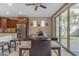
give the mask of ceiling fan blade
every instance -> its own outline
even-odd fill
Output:
[[[36,4],[25,4],[27,6],[34,5]]]
[[[38,7],[38,6],[36,6],[35,9],[36,12]]]
[[[43,5],[41,5],[39,6],[46,9],[47,7]]]

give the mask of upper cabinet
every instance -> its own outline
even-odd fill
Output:
[[[16,17],[12,18],[0,17],[0,25],[1,31],[0,32],[7,32],[12,33],[16,32],[17,26],[17,24],[26,24],[27,26],[28,22],[28,18],[26,17]]]
[[[7,20],[7,28],[16,28],[17,22],[17,20]]]
[[[0,20],[0,29],[1,27],[1,18]]]
[[[17,24],[27,24],[28,22],[28,18],[24,17],[20,17],[16,18],[1,18],[0,21],[0,27],[1,27],[4,28],[2,27],[7,28],[16,28]]]
[[[7,25],[7,18],[2,18],[0,19],[1,23],[1,27],[4,28],[6,28],[7,27],[6,23]]]
[[[27,24],[28,20],[28,18],[24,17],[18,17],[18,22],[16,23],[21,24]]]

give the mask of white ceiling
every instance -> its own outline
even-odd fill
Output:
[[[61,6],[65,3],[43,3],[41,4],[47,7],[47,9],[44,9],[40,7],[38,7],[37,11],[34,11],[35,7],[36,6],[25,6],[25,3],[12,3],[12,5],[7,3],[1,3],[0,6],[0,16],[9,17],[17,17],[21,16],[34,17],[51,17]]]

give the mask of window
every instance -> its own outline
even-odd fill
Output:
[[[74,54],[79,55],[79,46],[78,48],[79,44],[79,6],[78,8],[79,4],[77,4],[73,6],[70,8],[70,49]]]
[[[60,19],[60,36],[61,44],[67,48],[67,10],[65,11],[62,13],[61,12]]]
[[[45,21],[41,21],[41,27],[45,27]]]
[[[72,8],[71,6],[69,11],[69,9],[67,10],[66,10],[60,14],[58,14],[60,15],[56,17],[56,37],[59,38],[61,44],[66,48],[76,55],[78,55],[79,57],[79,46],[78,48],[79,44],[79,4],[77,4],[73,5]],[[68,12],[69,12],[69,13],[68,14]]]
[[[37,27],[37,21],[33,21],[33,27]]]
[[[59,16],[57,16],[56,19],[56,37],[59,39]],[[58,41],[59,41],[60,40],[58,40]]]

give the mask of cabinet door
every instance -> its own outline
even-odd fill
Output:
[[[0,20],[0,29],[1,27],[1,18]]]
[[[18,24],[27,24],[27,18],[18,18]]]
[[[6,18],[2,18],[1,21],[1,26],[2,28],[6,28],[7,23],[7,19]]]
[[[17,20],[8,20],[7,23],[7,27],[10,28],[16,28]]]

